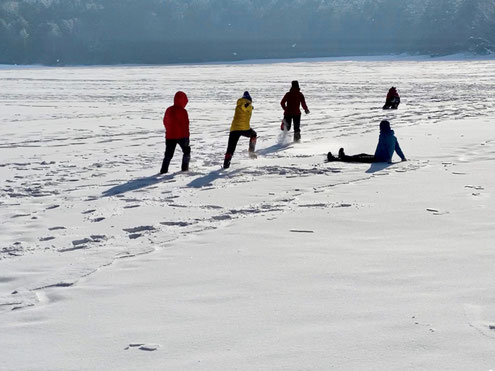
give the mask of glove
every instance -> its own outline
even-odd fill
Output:
[[[310,113],[309,109],[306,109],[305,112],[305,114],[309,114]]]

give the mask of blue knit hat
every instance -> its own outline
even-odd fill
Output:
[[[243,98],[244,98],[252,102],[252,99],[248,91],[245,91],[242,97]]]

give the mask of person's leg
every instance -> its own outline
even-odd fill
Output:
[[[338,156],[338,160],[344,162],[352,162],[367,163],[371,163],[376,162],[374,155],[367,154],[361,153],[362,154],[352,155],[350,156],[345,154],[343,148],[340,148],[339,151]]]
[[[160,173],[163,174],[168,172],[169,165],[171,160],[173,157],[177,143],[177,140],[173,139],[166,139],[166,146],[165,153],[161,168]]]
[[[228,145],[224,161],[224,168],[228,168],[230,165],[231,159],[235,151],[238,141],[240,137],[241,136],[240,131],[231,131],[229,135]]]
[[[301,139],[300,129],[301,115],[295,115],[294,117],[293,115],[294,125],[294,141],[297,141]]]
[[[359,154],[350,156],[346,156],[347,158],[346,162],[352,162],[367,163],[371,163],[376,162],[375,159],[374,155],[366,154],[362,153],[364,154]]]
[[[190,154],[191,150],[189,143],[189,138],[183,138],[178,141],[178,142],[183,152],[182,162],[181,169],[183,171],[188,171],[189,169]]]
[[[242,135],[247,136],[250,138],[249,143],[249,147],[248,149],[250,153],[254,153],[255,151],[256,144],[257,140],[257,133],[252,129],[250,129],[245,133]]]
[[[240,131],[233,131],[229,133],[228,145],[226,153],[232,155],[234,154],[237,144],[242,132]]]
[[[288,131],[290,131],[292,123],[292,118],[294,118],[290,115],[284,114],[284,117],[286,129]]]

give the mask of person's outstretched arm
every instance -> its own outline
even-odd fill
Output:
[[[306,114],[309,114],[310,112],[305,101],[305,98],[303,94],[301,93],[300,92],[301,100],[301,104]]]
[[[398,140],[396,140],[395,149],[396,153],[398,154],[402,161],[406,161],[407,160],[402,151],[399,144]]]
[[[284,112],[285,112],[287,108],[286,104],[287,102],[287,94],[285,94],[280,103],[282,108],[283,108]]]

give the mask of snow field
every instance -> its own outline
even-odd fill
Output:
[[[5,369],[167,369],[492,369],[495,318],[492,271],[494,226],[493,202],[495,137],[493,133],[494,105],[493,61],[322,61],[294,63],[155,67],[121,67],[1,70],[3,109],[0,176],[0,315],[5,319],[0,326],[0,361]],[[179,88],[188,93],[192,151],[191,172],[180,173],[180,149],[172,161],[170,174],[157,175],[164,151],[161,117]],[[389,118],[409,162],[390,165],[325,163],[326,153],[344,147],[347,153],[374,152],[380,119]],[[241,139],[230,170],[220,169],[236,100],[247,88],[255,101],[252,125],[259,135],[256,161],[247,157],[247,140]],[[302,142],[294,145],[280,137],[280,100],[294,78],[299,80],[312,114],[302,117]],[[403,101],[398,111],[384,113],[380,108],[389,86],[397,86]]]

